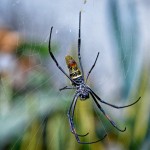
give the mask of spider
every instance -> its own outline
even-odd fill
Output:
[[[79,20],[78,39],[78,56],[80,68],[78,67],[76,62],[72,57],[68,55],[65,57],[67,66],[68,66],[69,71],[69,75],[64,71],[57,61],[51,50],[51,38],[53,27],[52,25],[50,32],[48,50],[49,48],[49,53],[56,65],[71,82],[72,84],[72,86],[66,86],[60,89],[60,91],[67,89],[74,89],[76,90],[71,104],[67,114],[70,126],[71,131],[74,135],[78,143],[83,144],[90,144],[98,142],[104,139],[107,135],[107,133],[100,139],[90,142],[82,142],[79,137],[83,137],[88,135],[90,133],[82,134],[78,134],[76,131],[74,124],[73,118],[76,105],[78,98],[83,101],[88,99],[90,95],[92,95],[91,96],[98,108],[102,113],[109,121],[113,127],[117,129],[118,131],[123,132],[126,130],[126,126],[124,129],[120,129],[116,124],[105,112],[100,103],[103,103],[117,109],[119,109],[131,106],[138,102],[139,101],[141,97],[140,97],[134,102],[128,105],[122,106],[117,106],[104,101],[86,84],[89,76],[93,69],[96,63],[99,56],[99,51],[93,65],[87,75],[86,80],[84,77],[84,72],[82,64],[82,61],[80,53],[81,41],[81,30],[80,32],[81,26],[81,12],[80,10],[79,16]]]

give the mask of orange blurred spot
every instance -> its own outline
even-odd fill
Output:
[[[64,58],[66,59],[66,63],[68,66],[68,68],[72,68],[77,67],[77,63],[75,61],[71,56],[68,55]]]

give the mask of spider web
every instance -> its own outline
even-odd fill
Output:
[[[2,105],[1,114],[5,121],[1,126],[1,136],[0,140],[4,143],[2,147],[7,144],[10,149],[15,150],[17,146],[23,149],[31,149],[34,142],[34,150],[42,146],[41,141],[47,144],[45,149],[60,149],[59,144],[65,143],[65,149],[68,145],[66,143],[72,142],[75,148],[75,149],[79,149],[79,145],[76,144],[76,141],[73,143],[74,137],[71,135],[67,118],[67,110],[68,110],[74,93],[69,91],[59,92],[59,88],[63,87],[70,84],[68,80],[60,71],[49,56],[47,49],[50,28],[53,24],[54,28],[52,38],[52,49],[58,61],[67,73],[68,71],[64,59],[67,54],[72,55],[77,61],[78,17],[79,10],[82,10],[82,18],[81,33],[82,41],[81,52],[85,74],[87,74],[95,59],[98,51],[100,55],[96,65],[89,78],[88,83],[100,97],[113,104],[120,105],[127,102],[113,100],[117,99],[127,98],[122,93],[126,92],[126,96],[130,94],[123,82],[129,80],[131,69],[134,64],[133,60],[136,53],[130,43],[130,51],[124,51],[124,54],[120,54],[116,49],[120,48],[116,43],[113,36],[115,34],[109,24],[112,24],[107,20],[110,18],[108,10],[109,4],[108,2],[100,1],[77,1],[79,2],[63,1],[58,3],[53,0],[50,1],[46,0],[43,3],[26,0],[26,1],[15,0],[10,2],[6,1],[1,1],[5,9],[1,9],[4,16],[9,16],[7,22],[0,21],[3,26],[3,24],[10,29],[14,29],[20,33],[22,47],[20,47],[20,40],[16,41],[18,42],[17,48],[14,54],[13,61],[9,64],[14,65],[14,71],[9,70],[11,75],[11,85],[3,78],[1,78],[1,90],[3,95],[3,99],[8,100]],[[112,140],[112,136],[119,136],[117,132],[101,114],[90,98],[90,102],[78,102],[81,103],[86,103],[87,106],[91,105],[92,112],[91,114],[96,117],[91,118],[96,122],[96,131],[106,133],[108,134],[103,146],[107,147],[107,149],[115,148],[124,149],[121,144],[117,144]],[[123,117],[125,116],[123,110],[114,110],[109,107],[102,105],[107,113],[110,115],[117,125],[123,127],[125,123]],[[75,125],[80,132],[80,124],[84,124],[79,115],[80,109],[85,109],[84,112],[88,112],[88,108],[83,108],[85,104],[77,104],[75,116]],[[93,132],[88,127],[82,131],[90,131],[87,140],[92,141],[97,138],[97,136],[92,136]],[[136,81],[130,79],[132,83],[126,87],[132,90],[132,85]],[[62,135],[66,131],[66,141]],[[60,136],[62,142],[55,140]],[[30,140],[26,140],[26,137],[30,134]],[[124,43],[128,43],[127,39],[123,39]],[[133,72],[138,72],[138,66]],[[88,145],[90,150],[94,148],[90,145]],[[5,6],[9,4],[9,11]],[[120,35],[123,29],[119,28]],[[102,137],[104,135],[98,134],[98,137]],[[43,139],[46,133],[47,133],[45,140]],[[13,89],[11,92],[11,87],[13,84]],[[135,91],[135,96],[139,91]],[[127,139],[123,137],[123,142]],[[134,77],[138,77],[133,73]],[[6,9],[9,13],[9,14],[6,13]],[[90,125],[90,120],[87,121]],[[86,116],[88,119],[88,114]]]

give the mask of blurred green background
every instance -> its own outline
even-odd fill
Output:
[[[150,23],[149,19],[150,15],[150,5],[149,1],[128,0],[122,1],[116,0],[98,1],[92,0],[64,1],[66,0],[58,1],[50,0],[38,1],[2,0],[0,7],[1,12],[0,15],[0,149],[5,150],[104,150],[150,150],[150,103],[149,99],[150,95],[150,47],[149,43],[150,39]],[[100,52],[99,59],[89,79],[88,83],[97,94],[103,99],[108,102],[119,106],[129,104],[136,100],[141,96],[141,100],[135,105],[128,108],[117,110],[111,107],[101,104],[104,109],[116,123],[121,128],[127,127],[126,132],[122,133],[116,130],[100,112],[94,104],[92,99],[85,101],[78,101],[75,111],[75,125],[78,133],[85,133],[89,132],[89,135],[81,138],[81,141],[93,141],[104,136],[105,133],[109,134],[104,140],[95,144],[87,145],[78,144],[70,130],[67,114],[75,90],[59,92],[59,88],[71,84],[68,80],[58,69],[50,57],[48,51],[48,40],[50,27],[54,26],[52,38],[52,49],[64,70],[68,72],[64,59],[65,55],[71,55],[77,60],[78,16],[80,10],[82,10],[82,26],[81,31],[82,43],[81,52],[85,74],[87,73],[94,62],[97,52]]]

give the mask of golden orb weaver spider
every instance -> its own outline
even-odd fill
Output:
[[[67,89],[76,89],[75,93],[67,115],[68,115],[69,122],[71,131],[74,135],[78,143],[83,144],[90,144],[98,142],[104,139],[107,135],[107,133],[100,139],[95,141],[89,142],[81,142],[79,137],[83,137],[88,135],[90,133],[82,134],[78,134],[74,126],[74,120],[73,122],[74,113],[76,105],[78,98],[80,98],[80,100],[84,100],[88,99],[90,95],[99,109],[103,114],[109,121],[112,125],[114,127],[118,130],[118,131],[123,132],[126,130],[126,126],[124,129],[120,129],[110,117],[106,114],[104,110],[101,106],[100,103],[103,103],[114,108],[119,109],[131,106],[138,102],[139,101],[141,97],[140,97],[134,102],[128,105],[122,106],[117,106],[104,101],[86,84],[87,82],[87,80],[97,61],[99,55],[99,51],[93,65],[92,66],[86,78],[86,81],[84,78],[84,72],[83,68],[82,63],[80,52],[81,42],[81,30],[80,32],[81,26],[81,11],[79,14],[79,24],[78,43],[78,55],[79,63],[81,70],[81,72],[76,62],[71,56],[68,55],[65,57],[67,66],[68,66],[69,71],[69,75],[64,71],[57,61],[51,50],[51,39],[52,31],[53,27],[51,27],[49,41],[49,45],[48,50],[49,48],[49,53],[56,65],[70,81],[71,81],[72,85],[71,87],[66,86],[60,89],[60,91]]]

